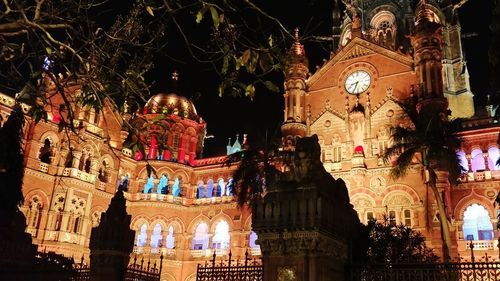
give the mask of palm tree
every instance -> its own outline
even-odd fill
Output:
[[[456,134],[461,127],[461,119],[455,119],[450,121],[438,110],[434,110],[418,111],[414,102],[401,103],[405,115],[412,124],[408,126],[400,125],[391,129],[393,145],[384,154],[384,161],[387,163],[395,159],[391,172],[392,176],[395,178],[403,177],[416,162],[422,166],[422,177],[433,193],[438,207],[438,214],[441,227],[441,231],[443,242],[443,254],[446,262],[450,259],[449,251],[451,242],[449,225],[442,196],[439,191],[436,185],[437,177],[436,171],[444,171],[448,172],[448,180],[452,186],[456,185],[459,177],[465,170],[461,165],[457,153],[462,144],[462,139]]]
[[[249,138],[247,143],[243,145],[243,150],[229,155],[225,163],[227,166],[238,163],[238,168],[234,171],[233,176],[234,192],[237,198],[238,206],[241,207],[247,203],[250,207],[255,200],[259,200],[266,189],[266,187],[272,185],[276,180],[280,173],[279,168],[283,166],[286,161],[287,152],[280,150],[280,139],[274,135],[270,137],[266,133],[264,137]]]

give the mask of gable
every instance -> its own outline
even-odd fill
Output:
[[[357,62],[363,62],[371,65],[378,71],[377,76],[381,77],[395,74],[403,72],[408,72],[413,71],[413,59],[408,55],[396,52],[385,48],[360,38],[354,38],[308,79],[308,87],[312,91],[330,86],[338,86],[344,71],[347,67]]]

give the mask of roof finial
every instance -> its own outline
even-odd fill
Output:
[[[297,26],[294,30],[294,37],[296,42],[298,43],[299,41],[299,30]]]

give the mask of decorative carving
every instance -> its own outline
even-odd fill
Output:
[[[377,195],[380,195],[386,188],[386,181],[384,177],[380,176],[375,176],[371,178],[370,183],[370,189],[374,191]]]

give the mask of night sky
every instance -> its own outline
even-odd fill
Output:
[[[235,134],[240,134],[264,135],[266,131],[271,134],[278,130],[283,118],[283,100],[282,93],[273,93],[257,88],[257,93],[253,101],[240,97],[218,97],[217,90],[219,80],[210,67],[191,63],[180,63],[164,58],[160,58],[155,67],[156,84],[152,93],[166,91],[171,72],[176,69],[180,74],[180,94],[190,97],[197,97],[194,101],[198,114],[204,118],[208,125],[208,134],[215,137],[205,140],[204,157],[224,154],[226,145],[229,137],[234,141]],[[462,42],[470,75],[472,91],[475,95],[476,104],[484,104],[486,93],[491,92],[488,81],[488,58],[487,53],[490,37],[488,26],[491,17],[492,1],[484,1],[470,0],[460,9],[460,17],[463,35],[469,35]],[[328,35],[331,31],[331,21],[332,1],[302,1],[307,3],[300,6],[293,5],[288,1],[276,1],[282,4],[269,7],[267,11],[274,16],[282,20],[286,27],[291,30],[296,27],[300,28],[302,36],[313,34]],[[316,65],[321,64],[322,58],[328,58],[330,50],[324,46],[312,45],[305,44],[306,52],[309,58],[309,67],[312,73]],[[283,82],[282,77],[276,76],[275,83],[282,88]]]

